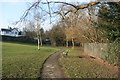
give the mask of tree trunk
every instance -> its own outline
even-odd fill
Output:
[[[42,47],[42,38],[40,33],[40,43]]]
[[[38,37],[38,51],[40,48],[39,44],[40,46],[40,41]]]
[[[68,40],[66,40],[66,47],[68,47]]]
[[[71,48],[74,48],[74,41],[72,36],[72,43],[73,47]]]
[[[81,47],[84,48],[84,43],[81,43]]]

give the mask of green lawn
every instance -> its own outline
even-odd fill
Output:
[[[70,78],[117,78],[118,76],[117,71],[115,71],[109,68],[105,65],[103,65],[97,62],[92,59],[88,58],[85,58],[85,55],[81,54],[80,55],[81,51],[78,49],[69,49],[69,53],[68,57],[61,57],[59,60],[64,70],[67,77]],[[79,56],[82,58],[77,57]]]
[[[3,64],[2,68],[2,72],[3,78],[36,78],[40,77],[40,68],[41,68],[44,61],[49,55],[59,50],[57,49],[59,48],[47,47],[41,47],[41,49],[39,50],[37,50],[37,46],[33,45],[22,44],[12,43],[6,42],[2,42],[2,57],[3,59],[2,64]]]
[[[28,45],[26,44],[6,42],[2,42],[2,53],[3,63],[2,61],[3,67],[2,65],[3,73],[3,78],[36,78],[40,77],[40,68],[41,68],[43,63],[48,56],[53,53],[59,50],[58,48],[50,47],[41,47],[41,49],[39,50],[37,50],[37,46],[33,45]],[[82,58],[77,57],[79,56],[84,57],[84,55],[80,54],[80,48],[75,49],[63,48],[65,49],[69,49],[69,53],[68,57],[64,57],[60,58],[60,62],[63,67],[64,70],[67,77],[70,78],[116,78],[117,76],[117,75],[116,71],[112,70],[111,70],[107,67],[105,65],[101,65],[96,62],[93,60]]]

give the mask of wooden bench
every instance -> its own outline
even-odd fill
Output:
[[[63,56],[68,56],[68,54],[69,50],[67,50],[63,52]]]

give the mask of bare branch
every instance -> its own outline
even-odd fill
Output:
[[[54,1],[48,2],[49,1],[45,2],[41,2],[41,0],[38,1],[34,3],[32,3],[34,4],[30,6],[24,13],[20,19],[15,25],[16,25],[20,22],[24,20],[32,8],[34,8],[39,7],[39,3],[46,4],[48,4],[49,12],[50,18],[51,16],[50,7],[50,3],[60,3],[68,5],[73,7],[74,9],[75,7],[75,10],[71,10],[71,9],[66,12],[65,15],[69,13],[70,12],[76,13],[79,9],[83,9],[88,7],[91,6],[98,4],[100,2],[95,1],[88,4],[80,5],[77,6],[66,2],[62,2],[58,1],[59,2]]]
[[[32,8],[37,6],[39,3],[40,2],[34,2],[36,3],[32,3],[34,4],[32,5],[26,10],[22,16],[19,21],[17,21],[15,25],[17,25],[17,24],[25,19],[29,12]]]
[[[51,12],[50,5],[48,1],[49,0],[46,0],[48,5],[49,12],[50,18],[50,24],[51,22]]]
[[[77,6],[69,3],[63,2],[53,2],[56,3],[62,3],[68,5],[69,5],[75,8],[75,10],[73,10],[71,9],[66,12],[65,15],[69,13],[70,12],[75,13],[80,9],[84,9],[89,7],[100,3],[101,2],[94,1],[96,2],[92,2],[88,4],[80,5]],[[52,3],[51,1],[50,3]]]
[[[97,1],[94,2],[91,2],[91,3],[78,6],[76,6],[76,8],[77,10],[87,8],[90,6],[91,6],[101,3]]]

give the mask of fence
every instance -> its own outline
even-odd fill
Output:
[[[84,43],[84,52],[85,52],[91,55],[92,56],[99,58],[100,58],[114,64],[118,64],[119,54],[120,53],[119,48],[119,44],[109,43]]]

